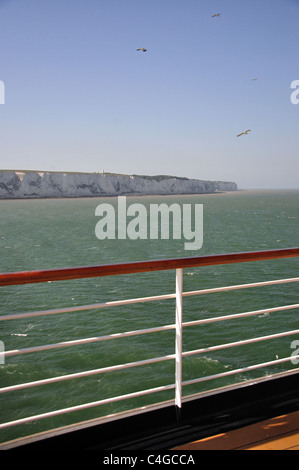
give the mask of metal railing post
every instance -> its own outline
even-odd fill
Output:
[[[175,403],[178,414],[179,417],[182,404],[182,338],[183,302],[183,271],[181,267],[176,270],[176,331],[175,354],[176,358],[175,377]]]

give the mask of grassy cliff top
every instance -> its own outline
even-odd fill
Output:
[[[35,170],[13,169],[7,169],[1,170],[0,168],[0,172],[11,172],[34,173],[42,173],[71,174],[75,175],[76,174],[102,174],[112,176],[131,176],[144,178],[150,180],[161,181],[166,179],[173,178],[185,180],[187,180],[190,178],[184,177],[165,175],[139,175],[135,174],[131,175],[118,173],[108,172],[81,172],[77,171],[71,172],[73,171],[39,170]]]

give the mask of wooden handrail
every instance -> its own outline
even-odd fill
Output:
[[[94,266],[89,266],[66,268],[18,272],[0,274],[0,286],[14,285],[76,279],[135,273],[183,268],[190,268],[200,266],[218,265],[254,261],[296,257],[299,257],[299,247],[285,249],[261,251],[234,253],[227,254],[209,255],[205,256],[143,261],[126,263],[113,264]]]

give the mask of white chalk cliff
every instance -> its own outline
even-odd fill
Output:
[[[198,194],[237,190],[237,186],[235,182],[207,181],[162,175],[159,176],[121,175],[109,173],[92,173],[52,172],[0,170],[0,199],[37,198],[57,198],[93,197],[106,196],[131,195],[158,195],[181,194]]]

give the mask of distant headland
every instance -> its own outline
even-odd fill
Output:
[[[201,194],[232,191],[237,191],[237,184],[233,182],[215,181],[207,181],[182,177],[163,175],[152,176],[140,175],[128,175],[102,172],[96,173],[41,171],[15,170],[0,170],[0,199],[21,199],[44,198],[65,198],[88,197],[114,196],[125,195],[163,195],[186,194]]]

